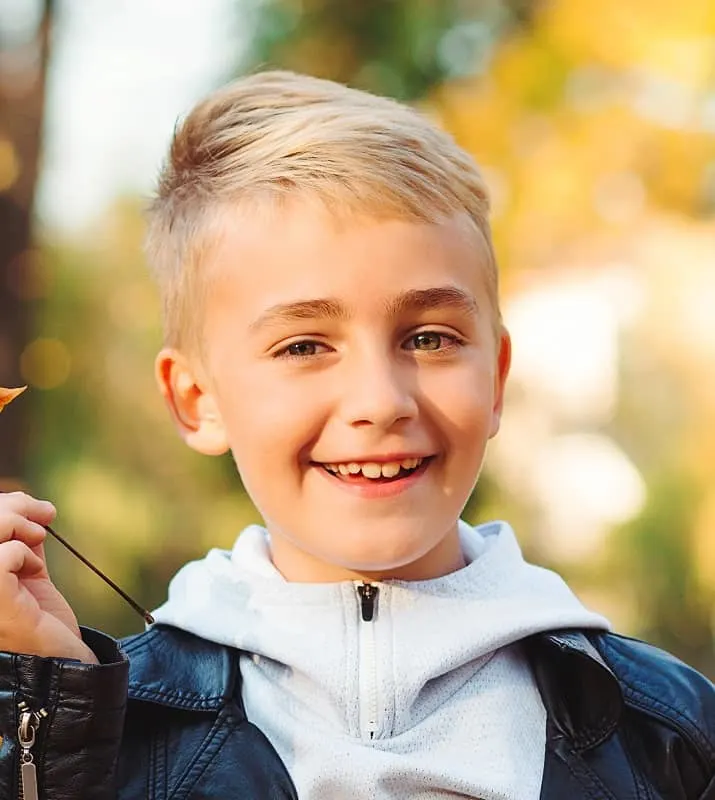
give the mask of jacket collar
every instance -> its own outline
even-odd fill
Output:
[[[549,723],[546,735],[551,738],[567,736],[581,752],[596,747],[608,738],[617,728],[623,709],[623,698],[618,680],[590,639],[579,630],[562,630],[538,634],[525,640],[524,645],[547,712]]]
[[[547,736],[567,735],[579,750],[588,750],[602,743],[617,727],[623,708],[622,693],[616,677],[590,639],[579,630],[561,630],[542,633],[527,638],[523,644],[544,703],[550,724]],[[122,647],[130,659],[129,698],[179,708],[200,711],[216,711],[232,699],[241,706],[237,651],[205,640],[175,628],[156,624],[147,632],[122,641]]]
[[[122,640],[121,647],[128,656],[130,665],[128,695],[129,699],[155,703],[176,708],[198,711],[217,711],[233,699],[242,708],[240,696],[237,652],[230,648],[216,644],[175,628],[157,624],[144,633]]]

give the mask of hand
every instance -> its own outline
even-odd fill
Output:
[[[41,501],[19,492],[0,494],[0,650],[49,657],[77,659],[86,663],[98,663],[93,653],[82,640],[76,618],[71,608],[52,582],[47,571],[43,544],[46,534],[44,526],[50,524],[56,515],[55,507],[47,501]]]

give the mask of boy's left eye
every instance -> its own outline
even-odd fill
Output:
[[[434,331],[424,331],[413,334],[405,344],[405,349],[423,351],[437,351],[457,344],[457,337],[442,332]]]

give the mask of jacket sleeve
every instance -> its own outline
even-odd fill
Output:
[[[714,774],[708,786],[703,793],[699,799],[700,800],[715,800],[715,774]]]
[[[114,800],[116,796],[115,772],[122,735],[127,698],[128,660],[113,639],[96,631],[82,629],[83,639],[99,659],[99,665],[89,665],[71,660],[46,658],[10,653],[0,653],[0,797],[4,800],[21,800],[20,764],[31,759],[36,771],[39,800]],[[30,728],[36,732],[34,744],[23,751],[18,730],[23,712],[32,712]]]

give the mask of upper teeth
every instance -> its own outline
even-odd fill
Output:
[[[382,477],[389,478],[397,476],[401,468],[408,469],[414,469],[422,463],[423,458],[407,458],[400,461],[379,463],[375,462],[370,462],[360,463],[356,462],[340,463],[328,463],[324,464],[325,468],[332,472],[345,475],[362,473],[366,477],[372,479],[377,479]]]

